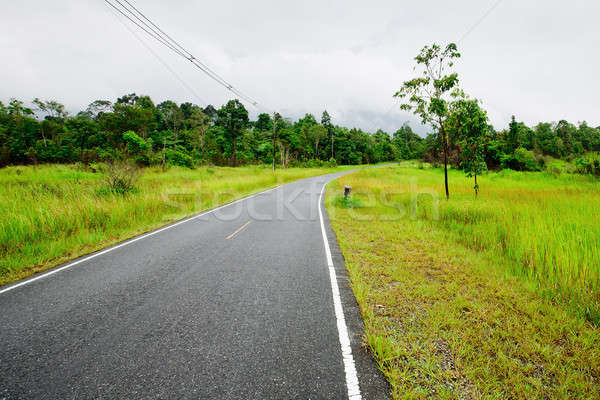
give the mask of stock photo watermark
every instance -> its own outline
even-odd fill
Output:
[[[164,219],[172,219],[185,214],[194,214],[203,211],[211,211],[199,219],[216,219],[220,221],[232,221],[244,217],[257,221],[313,221],[318,220],[322,185],[313,184],[308,188],[292,185],[275,188],[268,191],[245,197],[234,191],[225,191],[213,192],[200,190],[192,193],[171,192],[163,196],[164,205],[173,211]],[[385,222],[406,219],[414,220],[423,219],[439,220],[439,195],[435,190],[419,187],[416,178],[410,180],[409,190],[387,190],[363,188],[346,192],[334,187],[329,187],[327,196],[323,195],[330,221],[337,219],[341,211],[355,221],[370,221]]]

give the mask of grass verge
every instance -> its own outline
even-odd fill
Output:
[[[592,305],[596,299],[584,290],[581,297],[556,294],[563,290],[586,287],[582,280],[562,281],[561,274],[551,275],[550,271],[579,264],[551,264],[551,268],[528,271],[530,265],[514,255],[528,247],[545,246],[550,251],[560,252],[565,247],[553,248],[559,240],[567,240],[574,258],[593,253],[589,248],[596,238],[583,235],[573,239],[567,233],[574,222],[590,230],[597,229],[598,220],[585,220],[584,214],[593,215],[591,205],[573,206],[579,201],[591,201],[599,194],[597,183],[581,178],[555,178],[542,174],[492,173],[482,179],[480,200],[474,201],[470,182],[454,172],[451,176],[452,200],[441,200],[437,220],[433,206],[442,182],[439,171],[413,168],[382,167],[349,174],[329,184],[326,200],[328,211],[351,277],[351,283],[365,321],[366,341],[393,388],[393,397],[397,399],[600,399],[600,332],[571,302],[575,297]],[[365,205],[359,208],[345,207],[335,200],[345,184],[352,186],[354,198]],[[552,222],[556,240],[546,231],[520,242],[526,232],[530,235]],[[491,245],[497,242],[498,225],[506,229],[504,247]],[[411,207],[411,191],[420,193],[418,207]],[[562,218],[554,222],[556,210],[563,210]],[[582,263],[583,270],[593,271],[593,265]],[[563,276],[579,277],[580,270]],[[584,241],[579,247],[570,243],[574,240]],[[554,257],[557,263],[567,257]]]
[[[340,170],[345,167],[333,169],[315,169],[293,168],[278,171],[274,174],[269,168],[251,167],[229,168],[222,167],[200,168],[195,170],[172,168],[165,172],[158,168],[144,169],[134,191],[124,195],[107,189],[105,175],[69,165],[46,165],[37,167],[12,167],[0,169],[0,196],[2,207],[0,218],[0,285],[10,283],[82,255],[102,248],[193,214],[287,182]]]

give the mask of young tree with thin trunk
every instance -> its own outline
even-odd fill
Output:
[[[448,133],[445,128],[445,123],[448,113],[449,103],[455,98],[463,94],[458,87],[458,73],[448,71],[454,66],[453,60],[460,57],[456,44],[452,43],[443,48],[434,43],[430,46],[425,46],[415,58],[417,65],[414,69],[423,68],[422,75],[404,83],[400,90],[393,95],[405,101],[399,108],[412,112],[420,117],[423,124],[433,126],[442,145],[444,160],[444,177],[446,197],[449,200],[448,175],[448,164],[449,142]]]
[[[474,184],[475,196],[478,197],[479,187],[476,177],[488,169],[485,160],[485,152],[489,137],[489,130],[488,119],[486,111],[481,108],[477,100],[461,99],[451,104],[448,117],[446,121],[446,130],[451,133],[459,142],[461,150],[461,166],[467,177],[474,177]]]

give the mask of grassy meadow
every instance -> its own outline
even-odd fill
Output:
[[[144,168],[133,191],[125,195],[116,193],[108,189],[105,174],[72,165],[44,165],[36,167],[11,167],[0,169],[0,198],[3,206],[0,215],[0,284],[5,284],[25,277],[71,259],[187,216],[286,182],[335,171],[331,169],[292,168],[278,171],[274,175],[270,168],[250,167],[227,168],[223,167],[199,168],[194,170],[173,167],[164,172],[159,168]]]
[[[481,188],[478,200],[474,198],[473,182],[458,171],[450,171],[451,200],[447,201],[443,195],[443,172],[405,162],[401,166],[366,169],[340,178],[328,185],[327,207],[351,276],[352,285],[365,321],[366,341],[392,385],[394,398],[411,399],[437,398],[442,399],[551,399],[600,398],[600,298],[599,294],[600,276],[600,181],[586,176],[547,173],[491,172],[479,178]],[[353,195],[349,202],[338,197],[344,185],[352,185]]]

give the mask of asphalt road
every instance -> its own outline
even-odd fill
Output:
[[[68,267],[8,290],[11,286],[0,288],[0,399],[316,399],[348,399],[347,368],[344,363],[328,265],[318,210],[320,193],[324,183],[341,174],[332,174],[295,182],[194,218],[112,249]],[[362,399],[387,398],[388,388],[369,355],[361,346],[362,324],[355,300],[348,286],[345,268],[325,213],[325,227],[330,245]]]

